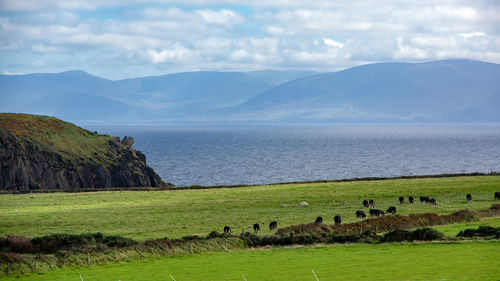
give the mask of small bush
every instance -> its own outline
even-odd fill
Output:
[[[127,238],[119,236],[107,236],[103,238],[102,243],[108,246],[109,247],[119,247],[132,246],[136,244],[136,242],[130,238]]]
[[[413,241],[415,240],[420,241],[441,240],[444,236],[443,234],[431,228],[421,228],[413,231],[413,232],[405,230],[400,230],[400,229],[389,232],[385,234],[383,238],[383,242],[394,242]]]
[[[412,241],[413,239],[413,233],[409,231],[397,229],[397,230],[392,231],[387,233],[383,236],[383,242],[395,242]]]
[[[185,235],[187,236],[183,236],[181,240],[189,241],[194,240],[195,240],[199,239],[198,235]]]
[[[444,234],[434,229],[430,228],[420,228],[422,229],[417,229],[413,231],[412,236],[413,240],[426,241],[435,240],[439,240],[443,238]]]
[[[5,252],[26,253],[32,253],[34,248],[30,238],[21,236],[17,236],[9,235],[6,237],[0,237],[0,251]]]
[[[99,246],[118,247],[131,246],[136,244],[136,242],[129,238],[125,238],[120,236],[105,236],[100,233],[86,233],[78,235],[70,234],[54,234],[41,237],[36,237],[31,240],[36,251],[46,253],[54,253],[61,250],[82,250],[86,247]]]
[[[457,234],[457,237],[487,237],[494,236],[499,239],[500,235],[500,226],[499,228],[495,228],[490,226],[479,226],[478,229],[468,229],[461,231]]]
[[[351,235],[340,235],[332,234],[329,240],[330,243],[355,243],[360,241],[362,237],[362,236],[357,234]]]
[[[21,255],[16,253],[12,253],[0,252],[0,264],[5,264],[14,263],[22,261],[22,259]]]

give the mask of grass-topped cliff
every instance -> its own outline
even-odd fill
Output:
[[[69,123],[53,117],[23,114],[6,114],[0,114],[0,158],[2,167],[0,175],[0,189],[17,190],[40,189],[63,189],[67,190],[85,188],[126,187],[131,186],[158,186],[163,184],[160,178],[151,168],[146,165],[146,159],[143,154],[120,142],[118,138],[107,135],[99,135]]]

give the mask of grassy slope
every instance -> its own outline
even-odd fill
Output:
[[[79,159],[91,161],[105,165],[111,164],[112,159],[106,155],[108,148],[107,144],[113,137],[106,135],[92,135],[90,131],[86,130],[67,122],[62,121],[56,118],[52,117],[36,115],[20,114],[0,113],[0,130],[4,130],[18,137],[35,144],[45,150],[59,154],[64,159]]]
[[[42,274],[33,274],[26,276],[5,278],[5,280],[52,280],[79,280],[81,273],[85,281],[120,280],[124,281],[143,280],[169,280],[171,273],[178,281],[187,280],[243,280],[242,273],[244,273],[247,280],[315,280],[310,269],[313,269],[320,280],[497,280],[500,275],[498,264],[500,257],[500,242],[494,242],[475,242],[444,244],[439,243],[415,244],[389,244],[371,245],[363,244],[345,245],[311,248],[306,247],[292,248],[281,248],[269,250],[242,251],[174,257],[85,268],[69,268]]]
[[[325,223],[333,223],[333,215],[340,214],[345,222],[355,221],[354,211],[361,208],[362,199],[374,199],[378,208],[385,209],[393,204],[401,214],[432,212],[440,214],[450,213],[464,208],[475,209],[488,209],[494,201],[493,193],[500,190],[500,176],[435,178],[333,183],[276,185],[227,189],[185,190],[176,191],[72,193],[0,195],[0,235],[12,234],[34,236],[60,232],[68,233],[99,232],[121,235],[138,239],[147,239],[165,237],[173,238],[194,234],[205,235],[213,230],[222,231],[223,225],[230,225],[235,233],[239,233],[243,227],[257,222],[264,224],[262,233],[268,234],[267,224],[272,220],[277,220],[280,227],[312,221],[319,215],[323,216]],[[398,195],[409,196],[428,195],[437,199],[439,206],[433,207],[419,204],[399,206]],[[307,200],[309,207],[280,207],[281,204],[296,203]],[[465,193],[471,193],[474,200],[469,204],[465,203]]]

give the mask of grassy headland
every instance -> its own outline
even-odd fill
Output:
[[[109,165],[113,162],[113,157],[105,156],[108,151],[108,142],[114,139],[112,136],[95,134],[71,123],[60,120],[54,117],[35,115],[2,113],[0,116],[0,130],[12,133],[23,140],[41,148],[46,151],[52,152],[60,155],[63,160],[80,160],[97,162],[105,167]]]

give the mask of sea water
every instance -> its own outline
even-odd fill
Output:
[[[131,136],[135,139],[134,148],[143,152],[147,157],[147,162],[164,180],[177,186],[210,185],[264,184],[286,182],[340,179],[360,177],[384,177],[455,173],[500,171],[500,124],[340,124],[338,125],[269,125],[207,126],[83,126],[90,129],[120,137]]]

